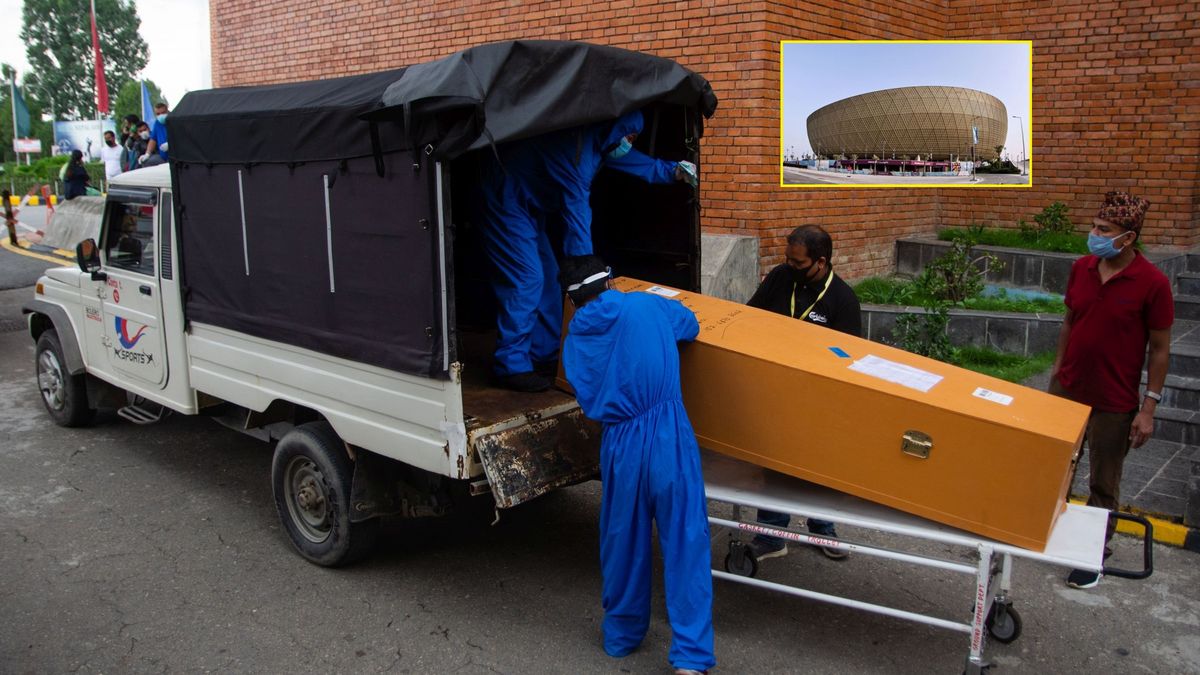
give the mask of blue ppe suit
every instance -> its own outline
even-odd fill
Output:
[[[677,341],[692,341],[700,330],[693,312],[680,303],[647,293],[623,293],[609,289],[579,309],[572,319],[563,349],[564,369],[585,415],[604,424],[601,448],[602,508],[600,525],[604,648],[609,655],[620,658],[639,646],[648,628],[651,602],[652,520],[656,521],[664,564],[666,601],[673,637],[668,658],[674,667],[704,670],[714,667],[710,538],[698,446],[682,400]]]
[[[493,267],[493,283],[498,303],[498,335],[496,353],[496,374],[507,375],[532,371],[532,362],[552,360],[558,350],[562,319],[562,295],[557,282],[558,265],[545,228],[547,215],[558,215],[564,223],[563,253],[569,257],[592,254],[590,193],[592,182],[602,166],[609,166],[652,183],[672,183],[677,162],[657,160],[633,149],[620,159],[611,159],[604,153],[626,136],[642,130],[642,113],[635,111],[610,122],[559,131],[499,146],[499,160],[485,156],[481,165],[479,206],[484,246]]]

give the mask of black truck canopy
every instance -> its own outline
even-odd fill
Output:
[[[451,159],[473,149],[606,119],[655,103],[670,103],[711,116],[717,101],[705,79],[669,60],[619,49],[573,42],[520,41],[482,45],[431,63],[384,72],[317,81],[199,91],[186,94],[168,117],[169,150],[180,238],[178,246],[187,319],[419,376],[448,377],[453,319],[448,265],[452,244],[440,218],[449,204],[440,201],[434,159]]]
[[[707,119],[716,109],[717,99],[706,79],[668,59],[613,47],[568,41],[529,41],[497,42],[474,47],[433,62],[414,65],[404,70],[382,95],[383,109],[372,113],[371,117],[399,119],[409,124],[413,141],[422,146],[429,144],[435,156],[451,158],[491,143],[503,143],[562,129],[612,119],[654,103],[673,103],[698,110]]]

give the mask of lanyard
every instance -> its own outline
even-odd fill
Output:
[[[831,269],[823,288],[811,305],[798,317],[795,315],[795,294],[797,285],[794,281],[792,293],[790,299],[790,307],[792,318],[802,318],[807,317],[814,307],[823,297],[831,285],[833,274]]]

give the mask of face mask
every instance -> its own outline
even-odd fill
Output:
[[[1119,249],[1114,246],[1114,240],[1125,236],[1128,232],[1111,238],[1089,232],[1088,241],[1088,247],[1090,252],[1097,257],[1104,259],[1110,259],[1119,255],[1126,248],[1123,247]]]
[[[608,157],[615,160],[624,157],[632,149],[632,145],[626,137],[623,137],[615,148],[608,153]]]
[[[808,284],[811,280],[809,275],[816,267],[818,265],[814,262],[807,267],[799,269],[789,266],[789,270],[793,281],[797,284],[803,286]]]
[[[156,119],[158,123],[165,123],[165,122],[167,118],[167,113],[163,113],[156,116]]]
[[[150,136],[149,132],[145,131],[139,133],[139,137],[143,140],[148,140]]]

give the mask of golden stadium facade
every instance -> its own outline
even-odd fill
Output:
[[[978,143],[973,149],[978,160],[997,160],[996,147],[1004,145],[1007,137],[1007,110],[999,99],[982,91],[952,86],[913,86],[875,91],[839,100],[814,111],[807,119],[808,138],[813,152],[822,157],[896,158],[949,159],[970,159],[972,150],[972,126],[979,127]]]

